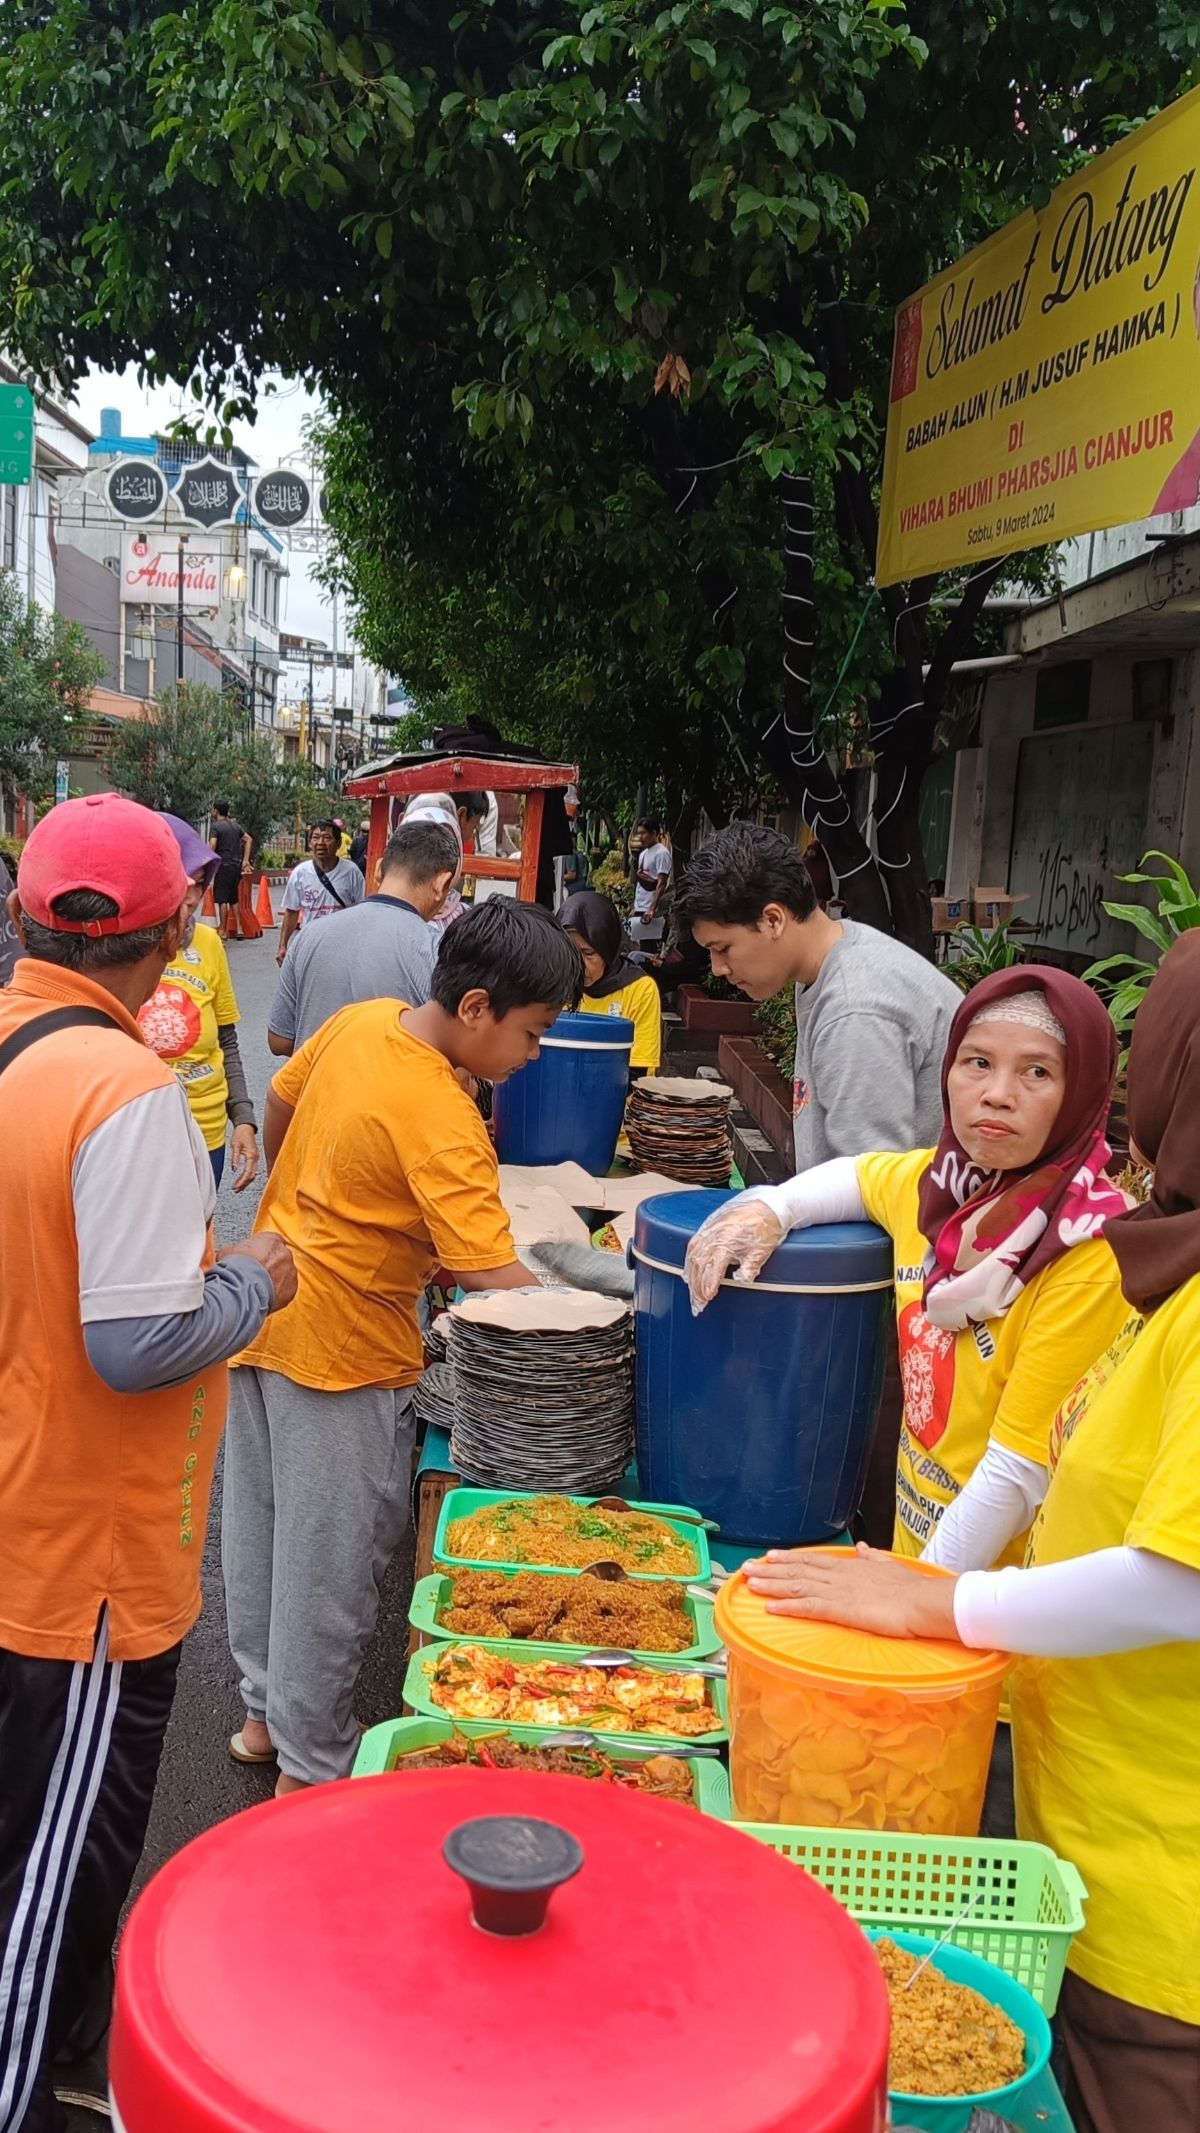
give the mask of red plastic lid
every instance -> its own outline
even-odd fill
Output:
[[[800,1869],[737,1831],[690,1808],[556,1775],[465,1771],[378,1777],[325,1787],[239,1815],[193,1842],[157,1876],[136,1905],[121,1946],[110,2070],[124,2133],[509,2133],[871,2133],[886,2124],[887,1998],[874,1952],[846,1912]],[[491,1816],[532,1818],[556,1827],[515,1846],[534,1862],[524,1886],[556,1880],[543,1927],[523,1938],[504,1938],[474,1923],[468,1887],[442,1854],[451,1833]],[[475,1879],[484,1850],[476,1828],[450,1848]]]

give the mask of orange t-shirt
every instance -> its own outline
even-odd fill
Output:
[[[80,1269],[72,1188],[73,1165],[90,1136],[134,1100],[173,1084],[171,1069],[147,1048],[136,1023],[106,990],[81,976],[26,958],[0,996],[0,1043],[46,1011],[63,1006],[101,1007],[118,1027],[62,1030],[30,1047],[0,1074],[0,1137],[5,1147],[0,1209],[0,1647],[25,1656],[73,1661],[90,1659],[100,1608],[108,1602],[111,1658],[135,1660],[165,1652],[185,1634],[200,1613],[200,1561],[214,1463],[227,1403],[227,1374],[223,1364],[171,1389],[133,1394],[114,1393],[90,1366],[81,1319]]]
[[[269,1369],[317,1390],[345,1390],[365,1386],[399,1387],[416,1382],[423,1365],[423,1346],[417,1316],[417,1301],[438,1264],[467,1273],[513,1262],[517,1254],[500,1195],[497,1161],[481,1116],[442,1054],[407,1032],[401,1020],[404,1003],[382,999],[348,1007],[322,1026],[274,1077],[273,1091],[296,1112],[262,1197],[256,1229],[278,1231],[292,1247],[299,1274],[298,1294],[289,1307],[274,1315],[236,1363]]]

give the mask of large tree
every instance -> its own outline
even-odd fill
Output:
[[[477,619],[557,636],[563,682],[592,673],[615,613],[624,635],[607,697],[636,719],[665,718],[680,762],[720,771],[758,752],[819,827],[860,908],[920,937],[923,882],[915,814],[954,659],[971,643],[993,573],[870,594],[891,313],[897,299],[1121,128],[1185,85],[1200,49],[1200,20],[1186,0],[1151,0],[1141,9],[1071,0],[677,0],[463,0],[218,0],[207,11],[133,0],[9,0],[0,20],[0,199],[0,336],[38,373],[141,359],[155,376],[194,374],[197,396],[236,406],[268,364],[319,378],[336,414],[375,450],[371,477],[403,541],[360,570],[353,518],[341,520],[365,623],[409,607],[423,587]],[[482,499],[450,572],[435,510],[413,507],[417,413]],[[816,715],[863,706],[878,768],[876,863],[863,841]],[[780,566],[786,487],[792,548],[802,547],[810,482],[817,507],[815,669],[803,640],[780,666],[783,615],[809,597],[804,553]],[[331,488],[355,488],[335,450]]]
[[[81,628],[28,602],[12,572],[0,572],[0,789],[11,802],[23,796],[39,804],[54,793],[56,761],[70,753],[72,720],[85,716],[93,687],[103,674],[104,662]]]

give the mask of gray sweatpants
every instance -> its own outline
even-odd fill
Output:
[[[234,1369],[225,1447],[222,1550],[231,1649],[242,1673],[241,1690],[248,1714],[267,1723],[283,1773],[313,1783],[347,1776],[360,1739],[352,1705],[356,1679],[377,1618],[380,1584],[408,1519],[414,1425],[411,1391],[371,1387],[339,1392],[315,1391],[267,1369]]]

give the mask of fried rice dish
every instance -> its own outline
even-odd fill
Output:
[[[640,1512],[610,1513],[554,1494],[511,1499],[487,1506],[449,1524],[449,1551],[456,1559],[543,1564],[553,1567],[584,1568],[597,1560],[613,1560],[632,1573],[685,1576],[696,1574],[700,1562],[695,1546],[659,1517]]]
[[[571,1775],[612,1785],[624,1790],[695,1804],[692,1774],[683,1758],[651,1754],[640,1760],[617,1760],[598,1748],[563,1748],[514,1742],[500,1734],[473,1739],[456,1734],[452,1739],[434,1747],[403,1753],[395,1768],[402,1771],[459,1768],[513,1769]]]
[[[888,2088],[901,2094],[938,2098],[968,2096],[999,2089],[1018,2079],[1026,2069],[1026,2041],[1023,2031],[1003,2011],[974,1990],[950,1980],[931,1962],[908,1990],[908,1983],[922,1958],[884,1938],[875,1945],[889,1994],[892,2022]]]
[[[468,1569],[453,1573],[451,1596],[439,1619],[441,1626],[461,1636],[576,1644],[581,1646],[671,1653],[685,1650],[695,1639],[683,1589],[678,1583],[610,1582],[591,1575],[555,1576],[532,1570],[511,1573]]]
[[[500,1652],[466,1644],[446,1646],[423,1656],[431,1699],[437,1707],[457,1719],[488,1719],[544,1727],[582,1727],[600,1732],[695,1737],[715,1730],[719,1722],[708,1694],[708,1680],[700,1675],[634,1666],[607,1669],[574,1665],[545,1658],[515,1661]]]

